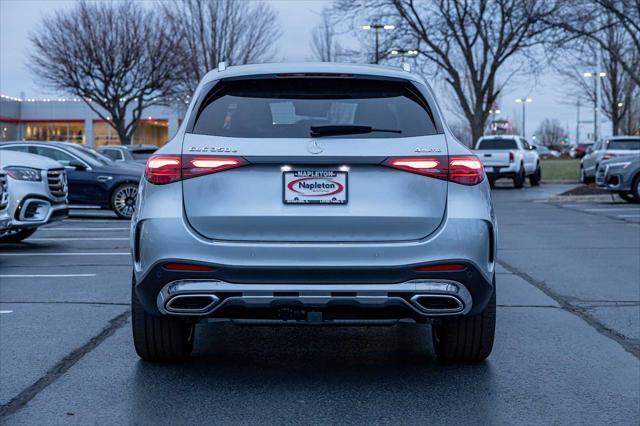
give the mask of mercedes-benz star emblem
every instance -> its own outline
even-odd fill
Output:
[[[317,140],[314,139],[310,141],[310,142],[307,146],[307,150],[312,154],[318,154],[323,152],[323,147],[319,144]]]

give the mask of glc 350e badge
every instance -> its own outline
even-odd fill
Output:
[[[189,152],[200,153],[205,153],[209,152],[216,153],[234,153],[238,151],[234,148],[226,147],[204,146],[193,146],[188,149]]]

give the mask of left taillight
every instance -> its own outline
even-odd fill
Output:
[[[218,172],[247,164],[244,159],[236,157],[220,157],[188,155],[153,155],[147,162],[145,173],[145,178],[151,183],[158,185],[166,184],[185,179]]]
[[[146,165],[145,174],[146,180],[153,184],[159,185],[166,184],[181,180],[181,156],[177,155],[153,155],[148,160]]]
[[[465,185],[475,185],[481,182],[484,178],[484,173],[482,163],[477,157],[471,155],[469,156],[445,156],[423,157],[395,158],[388,160],[385,164],[392,167],[403,170],[453,182]]]

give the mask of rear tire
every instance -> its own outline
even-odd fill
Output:
[[[170,317],[154,316],[147,313],[137,298],[134,285],[132,285],[131,307],[133,339],[136,352],[140,358],[146,361],[156,362],[161,361],[175,361],[187,358],[193,350],[193,341],[195,326],[183,319]]]
[[[584,168],[581,165],[580,170],[580,180],[583,184],[587,184],[588,182]]]
[[[632,201],[626,200],[626,201],[634,203],[640,203],[640,175],[637,175],[632,182],[631,191],[630,195],[633,195],[633,199]]]
[[[22,229],[11,231],[7,234],[1,237],[0,238],[0,243],[18,243],[31,236],[36,232],[37,228],[25,228],[27,229]]]
[[[541,170],[539,165],[538,165],[534,173],[529,178],[529,179],[531,186],[537,186],[540,184],[541,176]]]
[[[513,178],[514,187],[518,189],[523,188],[525,182],[526,176],[524,168],[524,166],[521,166],[520,170],[517,175]]]
[[[432,334],[433,344],[437,357],[444,361],[467,362],[479,362],[485,360],[490,354],[492,350],[495,336],[496,312],[496,302],[495,279],[494,280],[494,291],[488,304],[482,312],[473,316],[463,316],[444,319],[432,326]]]
[[[639,202],[634,195],[630,192],[619,192],[618,195],[625,201],[631,203],[635,203]]]

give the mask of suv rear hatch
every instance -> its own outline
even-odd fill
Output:
[[[429,106],[415,86],[406,81],[375,80],[360,78],[281,77],[218,82],[196,111],[197,115],[183,140],[182,164],[191,162],[196,177],[183,179],[184,208],[187,220],[198,233],[210,239],[241,241],[302,242],[360,242],[416,240],[427,236],[437,229],[445,214],[448,181],[384,166],[389,158],[427,156],[439,158],[447,155],[445,136],[438,132]],[[220,172],[201,174],[208,167],[213,171],[227,169]]]

